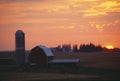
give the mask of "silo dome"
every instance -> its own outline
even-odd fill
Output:
[[[21,30],[17,30],[19,31],[16,31],[15,35],[24,35],[24,32]]]

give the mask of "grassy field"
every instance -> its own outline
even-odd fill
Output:
[[[39,71],[35,70],[36,71],[24,71],[16,70],[16,68],[15,66],[11,66],[3,65],[5,66],[0,65],[0,69],[4,69],[2,70],[0,70],[0,81],[81,81],[86,80],[84,81],[93,80],[97,80],[95,81],[102,80],[111,80],[115,81],[116,80],[120,80],[120,53],[114,52],[101,52],[83,53],[67,53],[55,52],[54,55],[55,55],[54,59],[80,59],[80,67],[76,69],[72,69],[72,71],[67,70],[69,71],[60,72],[42,71],[43,72]],[[14,58],[14,52],[9,54],[8,53],[6,54],[1,52],[0,55],[1,55],[0,57],[3,58],[7,57],[15,59]],[[54,69],[52,70],[56,70],[58,69]]]

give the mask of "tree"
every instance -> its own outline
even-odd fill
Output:
[[[74,45],[73,46],[73,52],[78,52],[77,44],[76,44]]]
[[[95,45],[92,43],[88,44],[84,44],[80,45],[79,51],[82,52],[98,52],[102,51],[102,49],[101,45]]]

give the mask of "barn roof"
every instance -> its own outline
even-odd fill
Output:
[[[39,48],[43,49],[44,53],[45,51],[46,56],[54,56],[52,52],[48,47],[41,45],[37,47],[39,47]]]
[[[81,61],[78,59],[56,59],[54,60],[50,60],[49,63],[77,63]]]

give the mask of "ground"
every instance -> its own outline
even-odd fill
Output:
[[[77,53],[67,53],[55,52],[54,55],[55,55],[54,59],[80,59],[80,67],[76,69],[68,70],[67,71],[63,70],[63,72],[61,72],[55,71],[57,69],[53,69],[54,71],[47,71],[49,70],[44,71],[45,69],[41,71],[40,70],[24,71],[16,69],[15,71],[16,67],[14,66],[0,65],[0,81],[79,81],[86,80],[84,81],[91,80],[120,80],[120,53],[116,52],[101,52],[81,53],[83,52]],[[14,55],[12,55],[6,54],[9,56],[5,56],[1,54],[1,58],[6,57],[14,58]],[[7,67],[7,69],[5,68],[3,67]]]

